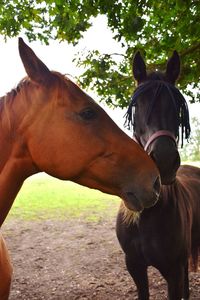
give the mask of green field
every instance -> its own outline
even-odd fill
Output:
[[[54,178],[42,173],[31,177],[26,180],[16,199],[12,208],[9,213],[7,220],[11,218],[16,218],[28,220],[49,219],[81,218],[91,221],[98,221],[104,218],[112,218],[116,216],[120,201],[117,197],[105,194],[98,191],[86,188],[68,181],[62,181]],[[188,163],[200,167],[200,162]]]
[[[88,220],[94,221],[98,221],[103,217],[112,217],[116,215],[120,203],[120,199],[114,196],[108,195],[95,190],[84,187],[68,181],[62,181],[49,176],[45,174],[40,174],[31,177],[26,180],[15,201],[8,215],[7,220],[11,218],[17,218],[29,220],[44,219],[50,219],[76,218],[81,218],[83,217]]]

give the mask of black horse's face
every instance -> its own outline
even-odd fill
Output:
[[[143,147],[149,154],[152,158],[156,164],[160,172],[162,184],[171,184],[175,179],[177,170],[180,165],[180,158],[179,153],[177,149],[177,139],[179,127],[177,120],[178,117],[176,109],[173,105],[171,100],[167,92],[163,88],[163,92],[155,99],[155,102],[152,106],[151,100],[156,92],[154,88],[138,97],[137,102],[135,106],[135,116],[134,121],[135,125],[135,134],[140,143]]]
[[[134,137],[149,154],[155,162],[160,172],[162,184],[169,184],[173,183],[176,177],[176,173],[180,165],[180,158],[177,146],[179,135],[179,126],[181,126],[186,138],[188,138],[190,131],[188,108],[185,100],[177,88],[175,88],[175,81],[177,80],[180,70],[180,62],[178,53],[174,51],[173,56],[169,59],[165,73],[153,72],[147,75],[145,62],[138,51],[133,60],[133,74],[138,86],[132,98],[132,101],[128,110],[128,118],[131,119],[133,112],[134,124]]]

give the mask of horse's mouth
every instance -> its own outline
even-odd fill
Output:
[[[143,204],[141,202],[136,196],[133,192],[124,192],[121,197],[122,197],[123,200],[126,207],[130,210],[137,212],[142,212],[144,208]]]
[[[145,201],[143,198],[143,201],[139,198],[136,196],[134,192],[124,192],[121,196],[122,200],[123,200],[125,205],[128,209],[133,211],[136,212],[141,213],[145,208],[149,208],[155,205],[159,199],[159,193],[153,197],[150,196],[145,199]]]

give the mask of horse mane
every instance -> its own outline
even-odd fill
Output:
[[[27,77],[24,77],[17,85],[17,86],[13,88],[8,92],[4,96],[0,97],[0,105],[2,106],[4,104],[12,103],[17,95],[22,89],[23,88],[28,85],[29,85],[30,81],[31,80]]]
[[[26,91],[32,81],[31,80],[28,76],[27,76],[20,80],[16,87],[13,88],[3,96],[1,97],[0,98],[0,111],[4,110],[2,109],[12,104],[18,94],[24,90],[24,94],[26,94]],[[64,81],[65,83],[66,84],[67,84],[72,81],[67,77],[67,76],[55,71],[52,71],[52,74],[56,76],[55,77],[57,80],[58,84]],[[28,97],[24,97],[26,96],[22,94],[23,101],[24,100]]]
[[[20,80],[16,87],[13,88],[3,96],[1,97],[0,98],[0,112],[1,118],[0,116],[1,122],[2,125],[3,121],[3,115],[5,115],[5,118],[7,122],[4,124],[7,124],[6,127],[9,128],[9,131],[13,130],[12,124],[11,123],[11,119],[10,115],[12,111],[14,112],[14,110],[11,106],[15,103],[15,99],[18,94],[20,93],[23,89],[25,94],[26,92],[26,90],[30,83],[30,79],[27,77],[25,77],[21,80]],[[26,99],[26,97],[23,97],[23,93],[21,98]]]
[[[198,261],[199,251],[200,251],[199,247],[192,244],[192,228],[194,209],[191,199],[190,191],[186,188],[184,188],[184,182],[181,177],[177,176],[175,183],[171,185],[162,185],[162,199],[164,203],[171,201],[173,201],[174,211],[178,211],[180,217],[181,225],[181,232],[184,241],[186,241],[187,250],[187,254],[189,258],[189,262],[190,268],[193,272],[196,272],[198,267]]]
[[[31,80],[28,76],[27,76],[20,80],[16,87],[12,88],[5,96],[0,97],[0,105],[4,104],[2,103],[4,102],[6,103],[10,102],[14,102],[13,101],[19,92],[28,87],[32,81]],[[77,84],[70,80],[68,76],[64,74],[62,74],[56,71],[55,71],[50,72],[54,75],[57,82],[57,84],[59,87],[60,88],[63,83],[65,84],[73,90],[73,88],[75,89],[78,87],[79,90],[82,91],[78,86]]]
[[[164,89],[169,95],[173,106],[177,114],[177,124],[181,129],[181,146],[183,146],[183,142],[184,136],[188,141],[191,131],[189,117],[189,112],[187,103],[185,99],[179,90],[175,86],[170,83],[166,81],[165,75],[161,72],[155,71],[157,72],[152,72],[148,74],[146,81],[138,86],[135,91],[132,97],[126,114],[125,115],[125,126],[130,129],[132,127],[135,132],[135,124],[134,120],[135,116],[135,112],[134,108],[140,95],[147,92],[153,88],[155,88],[155,92],[153,98],[150,103],[150,105],[147,116],[147,124],[150,117],[152,111],[156,103],[157,98]],[[179,140],[179,130],[177,133],[178,142]]]
[[[22,78],[17,85],[4,95],[5,96],[0,97],[0,107],[1,123],[2,125],[3,115],[4,113],[7,122],[5,123],[7,124],[6,127],[9,128],[9,131],[13,130],[13,126],[11,123],[11,118],[10,116],[12,110],[14,113],[14,109],[12,109],[12,106],[15,102],[16,97],[21,93],[20,98],[25,103],[26,100],[28,106],[29,104],[30,106],[30,102],[27,102],[27,99],[31,100],[26,96],[28,92],[27,91],[28,87],[30,86],[31,80],[27,75],[26,77]]]

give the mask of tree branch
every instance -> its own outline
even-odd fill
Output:
[[[200,51],[200,42],[196,44],[189,48],[184,50],[180,53],[180,57],[183,57],[194,52],[195,51],[199,49]]]

